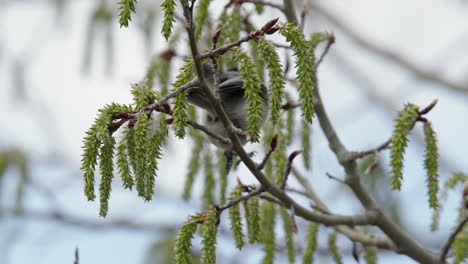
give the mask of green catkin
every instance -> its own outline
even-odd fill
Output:
[[[253,197],[249,199],[244,201],[243,202],[243,203],[245,215],[247,227],[248,237],[249,243],[261,242],[260,241],[260,229],[259,200],[257,197]]]
[[[264,257],[261,264],[273,264],[274,262],[276,245],[275,244],[275,208],[273,203],[265,201],[261,207],[261,238],[263,245]]]
[[[407,104],[404,109],[400,112],[395,120],[395,126],[393,132],[392,138],[391,155],[391,159],[390,163],[392,168],[391,172],[392,184],[393,189],[400,190],[402,182],[403,176],[403,165],[405,149],[406,149],[408,141],[408,136],[416,118],[418,117],[418,107],[412,104]]]
[[[290,263],[294,263],[295,259],[294,245],[293,234],[293,229],[291,219],[291,217],[286,208],[282,207],[280,209],[280,213],[283,223],[283,227],[285,234],[286,242],[285,240],[288,258],[288,259]]]
[[[318,224],[314,222],[310,222],[308,225],[307,238],[307,244],[304,250],[302,262],[302,264],[312,264],[314,259],[313,256],[317,248],[317,235],[319,227],[319,224]]]
[[[229,213],[230,225],[232,234],[237,248],[241,250],[244,245],[244,237],[242,227],[241,215],[240,210],[239,204],[236,204],[228,209]],[[231,201],[235,200],[241,196],[242,192],[242,186],[238,186],[240,187],[236,187],[231,193],[230,196],[229,201]]]

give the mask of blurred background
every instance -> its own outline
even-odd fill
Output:
[[[140,0],[128,28],[119,28],[116,1],[66,0],[0,0],[0,110],[2,114],[0,125],[0,264],[45,263],[73,263],[78,247],[80,263],[171,263],[168,258],[174,233],[186,218],[199,210],[203,180],[197,173],[192,200],[183,202],[181,195],[192,144],[191,140],[178,140],[172,135],[161,162],[155,197],[147,204],[134,193],[123,189],[117,178],[113,187],[107,218],[98,217],[98,203],[87,201],[83,193],[83,182],[80,167],[82,137],[92,123],[100,107],[110,102],[131,103],[130,84],[141,81],[152,59],[168,47],[160,34],[161,10],[160,1]],[[305,10],[305,32],[326,31],[335,33],[336,40],[318,72],[322,97],[331,119],[347,148],[351,150],[366,150],[381,144],[391,136],[393,117],[408,101],[424,107],[437,98],[439,103],[428,115],[437,133],[440,151],[440,185],[454,172],[468,173],[468,35],[468,5],[466,1],[388,0],[322,1],[295,1],[298,14]],[[401,192],[390,192],[387,176],[389,153],[384,150],[379,156],[379,168],[364,178],[380,202],[398,223],[422,244],[437,252],[456,223],[461,195],[461,186],[450,192],[443,202],[438,231],[430,232],[432,212],[427,203],[423,162],[424,146],[421,127],[417,126],[412,134],[410,146],[405,157],[405,180]],[[335,213],[352,214],[362,210],[349,190],[326,176],[327,172],[342,178],[343,172],[316,122],[312,130],[312,171],[301,170],[319,195]],[[262,256],[261,246],[251,245],[241,252],[236,250],[226,224],[221,224],[218,251],[218,263],[260,263]],[[326,240],[329,229],[323,228],[319,235],[318,263],[330,263]],[[356,263],[351,254],[352,244],[346,237],[338,236],[338,247],[344,258],[344,263]],[[379,250],[379,263],[415,263],[410,258]],[[265,7],[265,13],[252,19],[257,28],[270,19],[278,17],[286,21],[277,10]],[[172,70],[174,76],[188,50],[183,42],[177,48]],[[230,185],[235,185],[237,175],[247,182],[252,181],[242,164],[235,174],[231,174]],[[301,221],[296,239],[299,257],[306,226]],[[215,1],[212,5],[212,18],[216,18],[227,1]],[[277,263],[287,263],[279,234]],[[200,254],[199,238],[195,238],[194,254]],[[259,146],[251,144],[246,147],[251,150],[261,150]],[[373,160],[363,160],[362,168],[366,167]],[[299,141],[290,150],[300,149]],[[253,6],[245,3],[245,8],[253,10]],[[182,31],[179,38],[186,39]]]

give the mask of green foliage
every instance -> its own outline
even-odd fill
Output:
[[[255,3],[255,7],[256,11],[258,14],[262,14],[264,12],[264,8],[263,4],[257,3]]]
[[[270,94],[269,98],[270,116],[270,120],[273,124],[277,123],[280,117],[280,113],[283,99],[285,95],[284,90],[283,92],[285,82],[283,72],[279,58],[279,57],[274,47],[267,42],[264,38],[260,38],[258,42],[258,47],[262,53],[263,58],[266,62],[266,66],[269,71],[269,88]]]
[[[130,112],[131,108],[127,106],[115,104],[110,104],[99,110],[99,114],[94,123],[86,133],[86,135],[83,140],[83,145],[82,147],[83,151],[81,163],[81,168],[84,172],[84,182],[85,180],[84,190],[86,197],[90,200],[94,200],[96,196],[94,186],[94,181],[95,167],[98,161],[100,146],[104,140],[109,140],[109,137],[113,137],[109,133],[108,126],[113,115],[118,112],[125,111]]]
[[[322,32],[315,32],[311,35],[310,40],[311,47],[314,51],[318,44],[330,38],[330,33]]]
[[[167,94],[172,67],[171,66],[171,60],[166,59],[159,54],[152,59],[145,75],[145,77],[148,87],[153,91],[151,88],[154,87],[154,80],[156,76],[159,80],[160,87],[158,89],[163,96]]]
[[[295,27],[294,24],[288,23],[283,26],[280,31],[282,35],[286,37],[286,41],[289,42],[294,51],[294,55],[296,58],[296,69],[297,79],[299,82],[298,91],[299,89],[299,100],[301,104],[302,116],[308,123],[311,123],[314,115],[314,90],[317,84],[316,72],[314,71],[315,55],[310,42],[306,41],[301,30]]]
[[[15,199],[14,211],[18,213],[23,209],[23,203],[25,195],[25,190],[30,177],[29,172],[29,165],[30,163],[26,154],[26,153],[19,151],[15,151],[9,155],[13,156],[13,157],[16,164],[19,170],[19,179],[16,186]]]
[[[244,245],[244,235],[242,229],[242,225],[240,209],[239,204],[236,204],[228,209],[229,213],[230,225],[232,234],[237,248],[241,250]],[[242,193],[242,186],[238,186],[231,192],[230,196],[229,201],[233,201],[240,197]]]
[[[340,254],[336,245],[337,234],[338,233],[335,232],[331,233],[328,239],[328,243],[329,251],[336,264],[341,264],[343,263],[342,258]]]
[[[271,264],[274,262],[275,250],[275,231],[274,233],[275,227],[275,208],[273,203],[265,201],[261,206],[261,241],[264,245],[263,250],[265,254],[261,264]]]
[[[236,47],[232,49],[235,55],[233,59],[241,64],[239,69],[241,76],[244,80],[245,97],[248,105],[248,129],[252,134],[252,141],[258,142],[260,137],[260,129],[259,125],[265,114],[263,110],[264,101],[260,95],[262,90],[260,84],[260,80],[255,68],[255,64],[253,64],[247,54]]]
[[[458,234],[457,235],[452,245],[452,248],[454,252],[454,257],[453,264],[459,264],[463,262],[466,258],[468,254],[468,225],[465,224],[465,225],[462,231]]]
[[[468,175],[460,172],[456,172],[451,175],[446,181],[443,188],[439,198],[438,201],[438,206],[437,210],[434,210],[432,217],[431,230],[433,231],[437,229],[439,223],[440,211],[443,209],[442,206],[444,203],[440,202],[447,198],[447,194],[449,190],[453,190],[454,188],[460,184],[462,184],[466,181],[468,181]]]
[[[185,127],[186,129],[186,121],[188,116],[187,112],[188,100],[186,93],[187,92],[181,92],[176,96],[172,102],[173,102],[174,106],[173,116],[174,120],[173,122],[175,133],[176,136],[180,138],[184,138],[186,134]]]
[[[283,133],[281,129],[278,129],[277,135],[278,137],[278,141],[277,146],[271,157],[273,165],[274,171],[274,178],[275,182],[277,185],[281,185],[287,166],[288,160],[287,162],[286,146],[287,148],[286,141],[286,137]]]
[[[438,208],[438,198],[437,196],[439,188],[438,181],[438,150],[435,132],[432,127],[430,122],[426,122],[424,124],[425,146],[426,144],[424,165],[426,169],[427,175],[426,181],[428,190],[428,195],[429,203],[430,207],[434,208]]]
[[[142,81],[142,82],[134,84],[132,84],[132,88],[131,93],[132,93],[135,107],[135,109],[142,109],[142,108],[151,104],[156,100],[160,98],[160,96],[157,92],[153,90],[147,81]]]
[[[175,13],[176,1],[174,0],[164,0],[161,4],[162,10],[163,8],[164,14],[163,23],[161,31],[162,35],[166,38],[166,42],[170,36],[172,32],[173,22],[175,22]]]
[[[214,193],[213,191],[215,187],[215,183],[212,159],[209,152],[207,150],[204,157],[204,158],[205,186],[204,185],[203,199],[203,203],[202,207],[205,209],[207,208],[214,203]]]
[[[242,29],[241,24],[242,20],[241,9],[237,6],[232,9],[231,13],[228,13],[228,9],[224,9],[224,10],[221,14],[217,20],[219,23],[216,28],[222,28],[223,30],[221,34],[218,39],[218,47],[229,42],[233,42],[238,40],[240,35],[240,30]],[[226,65],[228,69],[237,67],[236,63],[232,59],[230,56],[218,56],[218,63],[221,71]]]
[[[0,153],[0,180],[8,168],[10,162],[9,161],[9,157],[8,152],[4,153]]]
[[[173,109],[174,127],[176,136],[182,138],[185,136],[186,120],[188,115],[187,110],[187,106],[188,102],[186,93],[179,93],[176,97],[172,102],[174,106]],[[173,84],[174,90],[180,87],[185,84],[192,79],[193,60],[191,58],[185,60],[186,64],[180,69],[180,74],[176,77],[176,81]]]
[[[147,157],[146,152],[149,147],[148,137],[149,129],[149,118],[147,114],[141,114],[133,129],[134,129],[135,143],[136,146],[135,151],[135,165],[134,169],[136,182],[136,189],[139,196],[146,199],[146,173]]]
[[[295,120],[294,108],[291,108],[286,111],[287,116],[286,117],[286,135],[287,145],[289,145],[292,143],[294,136],[294,124]]]
[[[243,203],[245,215],[247,227],[248,237],[249,243],[252,243],[259,242],[260,238],[260,229],[259,200],[257,197],[253,197],[249,199],[244,201],[243,202]]]
[[[164,59],[160,62],[161,66],[157,72],[158,78],[159,78],[159,82],[161,86],[160,91],[161,91],[161,95],[166,96],[169,89],[169,82],[171,75],[172,69],[171,64],[171,60]]]
[[[286,247],[287,251],[288,259],[290,263],[294,263],[295,259],[294,245],[293,234],[293,228],[292,226],[293,224],[291,220],[291,217],[286,208],[282,207],[280,209],[280,214],[282,218],[284,231],[285,231],[286,243]]]
[[[146,193],[145,200],[150,201],[154,193],[155,180],[156,174],[157,168],[158,170],[157,163],[158,159],[161,159],[162,155],[162,147],[165,140],[168,134],[168,130],[167,125],[161,125],[159,129],[153,132],[153,134],[149,136],[147,147],[147,163],[145,171],[146,171],[145,178],[145,183]]]
[[[174,259],[176,264],[192,264],[191,257],[191,249],[192,245],[191,241],[197,229],[198,222],[200,221],[200,216],[191,216],[189,220],[184,223],[180,229],[176,237],[174,249]]]
[[[406,104],[404,109],[400,112],[395,120],[395,126],[393,132],[392,138],[391,155],[391,159],[390,163],[392,168],[391,172],[392,176],[392,185],[393,189],[400,190],[401,186],[401,182],[403,178],[403,172],[402,174],[405,149],[406,149],[408,141],[408,135],[413,126],[415,121],[418,116],[418,107],[412,104]]]
[[[106,217],[108,210],[108,204],[110,196],[112,179],[113,179],[113,158],[115,146],[115,139],[111,136],[103,139],[103,143],[100,149],[100,171],[101,175],[100,190],[100,210],[99,215],[102,217]]]
[[[194,20],[196,24],[195,35],[197,39],[200,35],[204,26],[205,21],[208,16],[208,11],[209,5],[211,1],[209,0],[199,0],[196,9]]]
[[[195,141],[188,167],[188,170],[184,188],[183,196],[182,196],[184,200],[188,200],[190,197],[191,191],[195,176],[195,174],[199,171],[200,167],[200,155],[203,148],[203,144],[204,140],[203,136],[197,131],[193,136]]]
[[[230,42],[234,42],[238,40],[240,38],[241,24],[242,20],[241,9],[239,5],[236,5],[233,9],[230,18],[229,22],[227,26],[228,26],[225,30],[225,34],[226,34]]]
[[[310,138],[311,140],[311,130],[310,126],[307,122],[303,121],[302,122],[301,138],[303,150],[303,162],[304,166],[306,169],[310,169],[310,159],[311,147],[311,143]]]
[[[313,262],[313,256],[316,250],[317,246],[317,235],[319,227],[319,224],[318,224],[314,222],[310,222],[308,225],[307,238],[307,244],[304,250],[302,262],[304,264],[312,264]]]
[[[453,189],[459,184],[461,184],[468,180],[468,175],[460,172],[455,172],[457,173],[453,173],[451,177],[447,180],[444,186],[444,189]]]
[[[371,246],[364,246],[364,258],[367,264],[377,264],[377,251],[375,247]]]
[[[137,1],[135,0],[120,0],[118,3],[119,7],[118,8],[120,11],[118,17],[119,15],[119,22],[120,26],[128,27],[128,24],[131,20],[131,12],[135,13],[135,5]]]
[[[117,162],[118,171],[121,176],[123,184],[124,189],[129,189],[131,190],[134,184],[134,180],[131,174],[129,158],[129,154],[128,153],[129,151],[128,146],[130,137],[128,132],[132,131],[128,129],[124,129],[123,134],[124,135],[117,147],[117,154],[116,152],[117,159],[116,164]]]
[[[258,74],[261,81],[263,84],[265,81],[265,67],[266,61],[265,63],[265,58],[260,50],[258,42],[253,41],[248,43],[251,45],[250,53],[253,61],[255,63]]]
[[[217,230],[218,216],[215,210],[212,209],[207,212],[205,216],[204,221],[201,227],[202,235],[202,243],[203,245],[202,249],[201,264],[216,264],[216,246]]]
[[[224,204],[226,200],[226,193],[228,181],[226,168],[226,164],[227,162],[226,157],[223,152],[224,151],[218,151],[217,154],[218,160],[217,164],[218,166],[218,170],[220,186],[220,200],[221,204]]]

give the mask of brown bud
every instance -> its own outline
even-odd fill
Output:
[[[166,49],[165,51],[161,52],[160,57],[168,61],[170,61],[176,54],[176,52],[174,50],[170,49]]]
[[[293,152],[289,155],[288,161],[290,165],[291,164],[296,156],[303,152],[302,150],[298,150]]]
[[[335,39],[336,41],[334,33],[330,33],[329,39],[328,40],[330,44],[331,44],[335,43]]]
[[[297,235],[298,233],[298,228],[297,224],[295,220],[294,214],[291,214],[291,224],[292,232]]]
[[[276,149],[278,142],[278,135],[276,135],[272,138],[270,148],[271,146],[271,151],[274,151]]]
[[[171,108],[169,104],[167,103],[163,103],[162,106],[164,110],[164,113],[171,114],[172,110],[171,112]]]
[[[167,118],[169,119],[165,119],[164,122],[166,124],[172,124],[174,120],[173,118]]]
[[[417,120],[418,121],[425,123],[429,122],[427,121],[429,120],[423,117],[418,117]]]
[[[112,119],[119,119],[128,118],[128,113],[124,112],[119,112],[115,114],[112,117]]]
[[[212,39],[213,45],[216,46],[216,42],[217,43],[221,33],[223,30],[224,29],[220,28],[214,32]]]
[[[114,133],[122,124],[122,122],[112,122],[107,126],[108,128],[108,130],[110,134]]]
[[[267,22],[261,29],[261,30],[265,32],[276,24],[279,19],[280,18],[275,18],[277,19],[273,19]]]
[[[136,122],[137,122],[137,118],[135,118],[131,119],[128,123],[128,128],[133,128]]]
[[[427,114],[428,112],[432,110],[437,103],[437,100],[434,100],[431,104],[418,112],[421,115]]]
[[[264,31],[267,35],[270,35],[276,33],[280,28],[278,26],[274,26]]]

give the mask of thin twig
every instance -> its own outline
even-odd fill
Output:
[[[247,200],[264,192],[265,192],[265,188],[263,186],[259,186],[258,188],[253,191],[249,192],[248,194],[237,198],[238,199],[233,200],[222,206],[220,206],[218,210],[221,212],[229,208],[234,206],[243,201]]]
[[[330,49],[331,45],[335,43],[335,37],[333,33],[331,33],[328,39],[327,44],[319,59],[315,65],[314,65],[313,69],[316,71],[320,65],[324,58],[328,53]]]
[[[231,141],[227,138],[215,133],[206,127],[197,123],[196,121],[192,120],[188,120],[185,122],[194,128],[199,130],[203,132],[209,136],[221,142],[221,143],[230,147],[231,145]]]
[[[368,155],[374,154],[381,151],[387,149],[390,145],[392,140],[391,138],[389,139],[380,145],[375,148],[369,150],[358,152],[350,152],[350,154],[347,159],[351,161],[352,160],[356,160],[364,157]]]
[[[292,168],[292,163],[296,156],[303,152],[301,151],[303,150],[300,150],[292,152],[288,158],[288,162],[282,181],[280,187],[281,190],[284,190],[286,186],[287,181]]]
[[[257,39],[266,34],[272,34],[278,30],[279,28],[274,26],[278,20],[278,18],[277,18],[267,22],[262,28],[256,31],[250,32],[249,34],[234,42],[224,45],[223,46],[213,50],[199,54],[196,57],[197,60],[202,60],[208,58],[216,57],[225,53],[234,47],[239,46],[243,43],[253,39]]]
[[[452,233],[445,244],[442,251],[440,258],[441,263],[445,263],[445,260],[450,248],[452,245],[457,235],[462,231],[464,226],[468,221],[468,217],[465,217],[458,225],[454,232],[452,232]]]
[[[78,247],[75,248],[74,260],[74,264],[79,264],[79,254]]]
[[[311,9],[319,13],[357,44],[361,47],[387,61],[390,61],[396,64],[402,68],[408,70],[415,75],[420,78],[460,92],[464,93],[468,92],[468,83],[456,83],[445,77],[440,74],[440,71],[433,71],[423,68],[422,65],[410,60],[399,51],[393,51],[386,46],[370,41],[368,36],[364,36],[356,30],[356,27],[347,21],[342,20],[343,16],[339,16],[334,14],[328,9],[319,4],[315,1],[309,1],[308,4]]]
[[[277,147],[278,139],[278,135],[275,135],[272,140],[270,144],[270,148],[268,152],[266,154],[264,158],[260,164],[259,164],[257,169],[260,170],[262,170],[265,166],[269,158],[276,148]]]
[[[327,174],[328,178],[336,181],[342,184],[346,184],[344,185],[348,184],[343,180],[338,178],[327,172],[326,171],[326,176]]]

